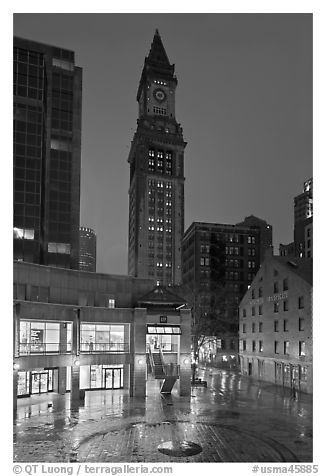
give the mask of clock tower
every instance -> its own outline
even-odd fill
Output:
[[[183,132],[175,117],[175,95],[177,84],[177,79],[174,73],[174,65],[170,64],[158,31],[156,30],[149,54],[145,59],[137,94],[139,109],[136,131],[132,141],[128,161],[130,165],[128,271],[131,276],[154,278],[159,284],[166,285],[181,284],[181,242],[184,230],[184,151],[186,144],[183,139]]]

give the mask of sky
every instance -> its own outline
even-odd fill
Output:
[[[274,253],[278,254],[279,244],[293,241],[293,198],[302,191],[304,181],[312,176],[312,14],[287,14],[185,14],[104,13],[100,14],[49,14],[15,13],[14,18],[14,35],[75,51],[76,65],[83,68],[83,79],[81,185],[81,225],[93,228],[97,235],[97,272],[127,274],[128,240],[128,203],[129,165],[127,161],[131,141],[136,128],[138,109],[136,94],[145,57],[149,52],[155,29],[158,28],[170,62],[174,63],[178,84],[176,95],[176,118],[183,128],[185,142],[185,230],[195,221],[235,224],[251,214],[263,219],[273,226]]]

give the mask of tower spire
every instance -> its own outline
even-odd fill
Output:
[[[149,62],[165,64],[170,66],[170,63],[164,47],[159,33],[158,29],[156,28],[155,32],[148,57],[146,58]]]

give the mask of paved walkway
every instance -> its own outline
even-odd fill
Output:
[[[55,394],[41,395],[19,400],[16,420],[14,426],[14,461],[21,462],[197,462],[312,462],[312,397],[303,394],[295,402],[286,391],[267,383],[260,384],[233,372],[201,369],[198,376],[207,380],[208,387],[193,388],[191,398],[179,397],[174,390],[170,397],[161,397],[157,381],[148,382],[148,395],[146,399],[129,397],[126,390],[100,391],[86,392],[85,404],[76,411],[70,410],[69,395],[61,396]],[[168,441],[175,443],[190,441],[201,446],[203,451],[193,456],[169,456],[158,451],[157,446]]]

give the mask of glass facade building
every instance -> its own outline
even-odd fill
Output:
[[[84,227],[80,227],[79,234],[80,243],[79,264],[79,269],[85,271],[96,272],[96,235],[94,231],[90,228]]]
[[[13,226],[14,258],[18,260],[61,267],[78,269],[80,193],[81,115],[82,70],[74,65],[74,52],[15,37],[13,58],[14,68],[14,218]]]

